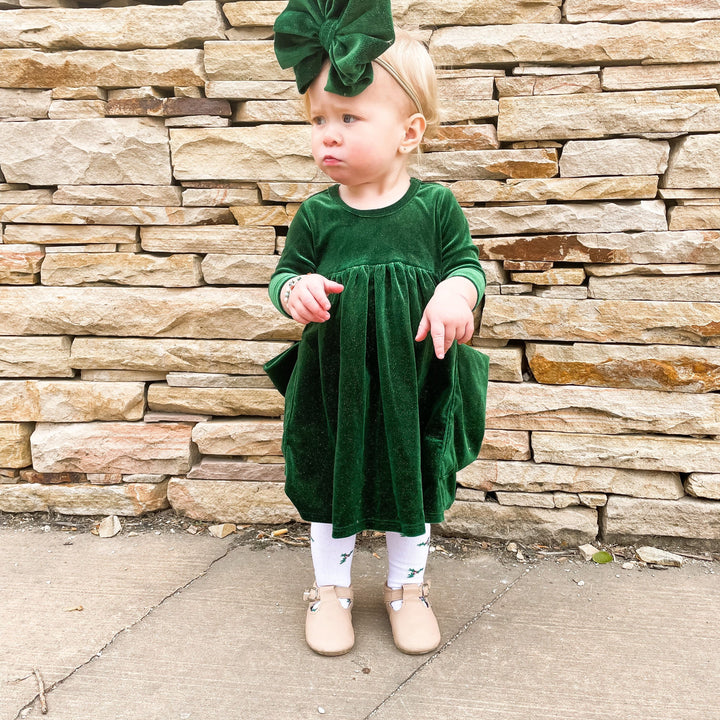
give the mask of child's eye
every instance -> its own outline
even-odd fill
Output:
[[[355,121],[356,117],[350,114],[343,114],[343,122],[346,123],[351,123]]]
[[[316,116],[311,119],[311,124],[316,125],[321,125],[325,123],[325,118],[321,116]]]

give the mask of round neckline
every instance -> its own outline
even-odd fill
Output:
[[[390,214],[396,211],[408,203],[415,195],[420,185],[420,180],[411,176],[409,186],[406,192],[400,199],[389,205],[380,208],[362,209],[358,209],[351,206],[344,201],[340,195],[339,188],[339,184],[333,185],[329,190],[336,201],[348,212],[357,216],[374,217]]]

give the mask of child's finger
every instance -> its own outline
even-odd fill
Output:
[[[430,328],[430,324],[425,313],[423,313],[415,338],[415,341],[419,342],[425,339]]]
[[[343,285],[334,281],[331,281],[326,279],[324,285],[324,290],[326,294],[336,294],[341,293],[344,289]]]
[[[431,326],[431,335],[436,356],[439,359],[443,359],[447,350],[446,343],[445,325],[441,323],[436,323]],[[449,343],[452,344],[452,338]]]

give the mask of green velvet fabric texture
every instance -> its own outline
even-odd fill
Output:
[[[300,343],[275,364],[274,382],[286,392],[283,444],[286,466],[286,493],[306,521],[332,523],[334,537],[344,537],[364,529],[400,532],[411,537],[422,534],[426,523],[440,523],[455,497],[455,472],[477,458],[484,431],[488,358],[473,348],[454,343],[443,360],[436,359],[430,337],[421,343],[413,340],[424,309],[440,280],[457,274],[469,278],[483,295],[484,278],[463,212],[447,188],[413,179],[406,195],[394,205],[376,210],[354,210],[342,202],[336,185],[304,201],[289,230],[286,245],[269,289],[274,303],[279,306],[279,291],[288,277],[315,271],[344,285],[343,293],[331,296],[330,320],[306,325]]]
[[[373,77],[372,62],[395,42],[390,0],[290,0],[286,8],[278,17],[274,25],[274,46],[277,59],[282,69],[293,67],[299,92],[304,93],[320,72],[325,59],[329,57],[331,65],[325,90],[344,96],[355,96],[371,84]]]

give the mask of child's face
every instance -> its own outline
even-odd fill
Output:
[[[382,181],[397,169],[404,166],[407,154],[400,149],[406,137],[410,116],[415,112],[413,103],[393,78],[382,67],[374,66],[374,82],[356,97],[344,97],[323,90],[327,80],[327,66],[308,89],[309,108],[312,126],[312,154],[317,165],[334,181],[349,186]]]

